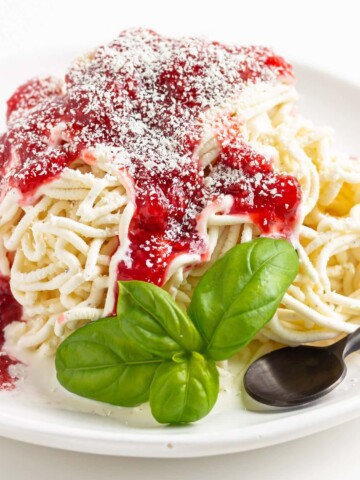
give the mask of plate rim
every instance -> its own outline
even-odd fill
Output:
[[[215,436],[205,433],[192,431],[178,436],[167,432],[164,426],[161,434],[141,433],[130,434],[122,432],[102,432],[96,429],[89,430],[78,426],[66,426],[50,424],[43,420],[29,419],[24,423],[16,418],[16,414],[10,414],[0,411],[0,435],[15,440],[37,445],[84,453],[143,458],[192,458],[235,453],[253,450],[290,441],[323,431],[352,420],[360,416],[359,394],[353,397],[325,405],[315,403],[310,411],[303,407],[293,415],[278,418],[267,422],[245,426],[240,428],[217,430]],[[262,412],[266,415],[274,412]],[[341,410],[341,415],[334,414]],[[82,412],[71,412],[77,414]]]

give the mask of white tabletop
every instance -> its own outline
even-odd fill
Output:
[[[295,2],[284,0],[219,1],[174,0],[160,1],[60,0],[0,0],[0,37],[1,53],[10,56],[29,51],[33,52],[82,45],[87,49],[113,37],[122,29],[134,26],[145,26],[166,34],[174,35],[203,34],[214,39],[244,43],[257,43],[273,46],[278,52],[343,77],[360,85],[360,58],[358,52],[360,37],[356,0],[326,1],[303,0]],[[0,438],[0,478],[16,480],[67,479],[136,479],[159,480],[193,478],[200,480],[240,478],[270,480],[315,478],[331,480],[360,478],[360,419],[350,423],[298,440],[259,450],[226,456],[184,460],[169,460],[104,457],[63,451],[34,446]]]
[[[85,479],[90,480],[181,480],[185,479],[208,480],[231,480],[235,479],[260,480],[302,480],[306,479],[331,480],[358,480],[360,475],[359,446],[360,419],[351,423],[316,434],[306,438],[271,447],[244,453],[202,458],[176,460],[172,459],[149,459],[105,457],[63,451],[19,443],[14,441],[0,438],[0,470],[2,479],[21,480],[65,480]]]

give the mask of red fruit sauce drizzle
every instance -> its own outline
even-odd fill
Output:
[[[62,93],[58,83],[48,79],[31,81],[18,89],[8,103],[9,129],[0,139],[0,193],[15,187],[22,192],[24,202],[30,203],[38,187],[53,179],[77,158],[94,158],[96,148],[101,148],[120,173],[128,179],[130,196],[136,207],[129,228],[129,250],[127,258],[118,263],[118,279],[136,279],[163,285],[169,265],[180,254],[196,254],[206,260],[208,248],[206,236],[200,234],[198,228],[199,217],[206,207],[228,195],[234,200],[229,214],[248,215],[263,233],[288,237],[293,229],[301,194],[298,182],[292,176],[275,173],[270,160],[247,144],[240,134],[241,123],[230,116],[216,119],[213,126],[222,150],[217,160],[205,174],[195,153],[203,134],[207,111],[213,107],[224,107],[229,100],[238,98],[246,85],[262,82],[272,84],[293,82],[291,66],[267,48],[227,46],[199,39],[169,39],[147,30],[134,30],[124,32],[109,45],[98,48],[89,57],[78,60],[68,71]]]
[[[0,390],[10,390],[14,388],[15,381],[16,379],[10,374],[9,369],[10,366],[18,364],[16,360],[8,356],[6,353],[2,352],[2,348],[4,343],[4,328],[13,321],[21,319],[22,309],[13,297],[10,288],[8,279],[0,275]]]

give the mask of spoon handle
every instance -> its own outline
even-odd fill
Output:
[[[357,330],[342,339],[334,344],[330,347],[333,351],[335,353],[340,357],[344,358],[355,351],[360,350],[360,327]]]
[[[345,357],[350,354],[360,349],[360,328],[356,329],[352,334],[348,335],[347,339],[343,353],[344,358]]]

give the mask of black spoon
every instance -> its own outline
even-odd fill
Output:
[[[290,407],[303,405],[313,401],[325,395],[335,388],[344,379],[347,370],[344,360],[346,356],[360,348],[360,328],[351,334],[332,345],[327,347],[302,346],[296,347],[288,347],[277,350],[263,356],[250,365],[244,377],[244,386],[247,393],[254,399],[263,404],[280,407]]]

